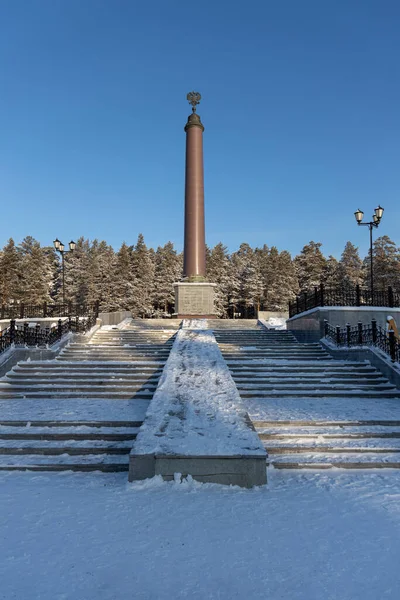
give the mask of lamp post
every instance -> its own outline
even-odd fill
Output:
[[[74,251],[76,247],[76,243],[73,241],[69,241],[69,251],[66,250],[64,245],[57,237],[53,242],[55,250],[61,254],[62,260],[62,290],[63,304],[65,307],[65,269],[64,256],[66,253]]]
[[[375,210],[371,222],[362,222],[364,215],[363,211],[359,209],[354,213],[358,226],[365,226],[369,227],[370,235],[370,263],[371,285],[371,302],[373,303],[374,286],[373,277],[373,256],[372,235],[372,231],[375,226],[376,229],[379,225],[383,215],[384,209],[379,205]]]

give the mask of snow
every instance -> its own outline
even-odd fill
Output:
[[[139,421],[143,420],[150,401],[141,399],[127,400],[120,399],[114,400],[81,398],[77,399],[42,399],[36,399],[0,400],[1,416],[1,421],[34,421],[43,420],[48,421],[52,420],[61,421]]]
[[[268,321],[264,319],[259,319],[259,322],[268,329],[282,330],[286,330],[287,329],[286,324],[287,319],[282,317],[269,317]]]
[[[396,419],[400,421],[400,399],[368,398],[353,397],[349,398],[332,397],[308,398],[294,397],[296,398],[287,398],[251,399],[247,399],[246,404],[250,417],[254,421],[264,420],[269,421],[335,421],[392,420]]]
[[[208,329],[208,321],[205,319],[184,319],[182,322],[182,329],[187,329],[204,330]]]
[[[265,451],[257,435],[247,426],[246,413],[238,391],[211,330],[183,329],[178,332],[158,386],[147,412],[145,421],[139,433],[133,449],[134,454],[171,454],[204,456],[217,455],[264,455]]]
[[[332,473],[303,472],[299,474],[270,470],[269,486],[250,490],[187,481],[163,482],[158,478],[134,484],[126,483],[126,474],[60,474],[0,473],[0,533],[7,542],[0,545],[1,598],[23,600],[34,597],[43,600],[151,600],[191,599],[196,600],[279,600],[397,600],[400,581],[398,558],[400,550],[400,472],[351,473],[338,470]]]

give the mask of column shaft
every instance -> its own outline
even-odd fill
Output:
[[[204,186],[202,126],[189,126],[186,131],[186,160],[185,183],[185,221],[184,244],[184,277],[205,277],[205,231],[204,208]]]

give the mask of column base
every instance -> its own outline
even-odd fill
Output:
[[[179,318],[217,318],[214,303],[214,293],[216,285],[212,283],[188,282],[180,282],[174,284],[175,296],[175,313],[177,313]]]

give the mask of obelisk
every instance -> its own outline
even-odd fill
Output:
[[[205,234],[204,199],[203,139],[204,127],[199,116],[196,111],[196,106],[200,103],[201,95],[197,92],[191,92],[187,94],[187,99],[192,107],[192,113],[188,118],[184,129],[186,134],[185,192],[184,235],[184,258],[183,277],[182,282],[174,284],[175,290],[175,311],[179,317],[215,317],[214,292],[215,284],[206,282],[206,257]]]
[[[192,113],[189,117],[185,127],[186,137],[185,197],[185,219],[184,242],[184,260],[183,277],[191,280],[195,279],[199,281],[204,280],[206,272],[205,261],[205,230],[204,207],[204,180],[203,157],[203,137],[204,127],[201,122],[200,116],[196,113],[196,105],[200,103],[201,95],[196,92],[190,92],[187,97],[192,107]]]

